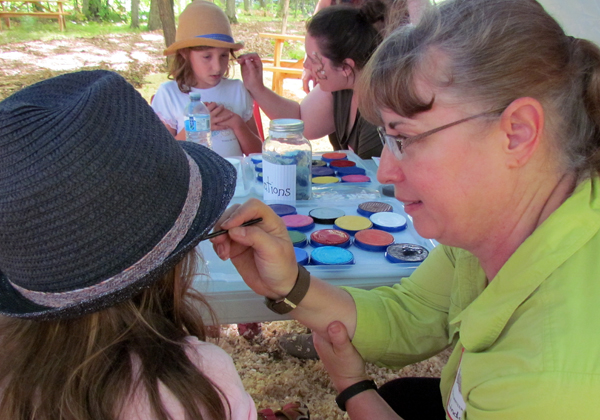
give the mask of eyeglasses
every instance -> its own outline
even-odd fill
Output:
[[[411,137],[397,136],[387,134],[384,127],[378,127],[377,129],[382,143],[385,148],[386,144],[388,148],[399,161],[404,157],[404,150],[407,146],[438,132],[462,123],[473,119],[498,113],[504,111],[505,108],[501,108],[481,113],[452,122],[417,135]]]

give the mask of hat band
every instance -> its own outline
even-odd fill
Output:
[[[13,287],[19,291],[26,298],[35,303],[54,308],[59,308],[78,304],[84,301],[93,299],[113,291],[122,289],[131,284],[161,265],[166,258],[171,254],[187,233],[193,222],[198,211],[202,193],[202,178],[196,162],[186,153],[190,173],[188,193],[183,207],[173,226],[152,250],[135,263],[118,274],[97,284],[80,289],[64,292],[44,292],[28,290],[9,281]]]
[[[230,43],[234,43],[234,39],[231,36],[223,34],[213,33],[215,34],[198,35],[194,37],[199,38],[206,38],[221,41]]]

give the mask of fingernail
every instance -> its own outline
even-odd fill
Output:
[[[329,329],[330,333],[332,333],[337,334],[341,332],[341,328],[339,324],[335,323],[331,325],[330,325]]]

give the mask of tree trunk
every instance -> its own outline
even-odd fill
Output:
[[[162,22],[163,33],[165,41],[167,47],[174,43],[176,36],[176,32],[173,0],[157,0],[158,2],[161,22]],[[170,65],[171,59],[172,61],[172,56],[167,56],[167,65]]]
[[[288,14],[289,16],[289,6],[290,0],[285,0],[283,1],[282,10],[282,29],[281,33],[286,33]]]
[[[162,25],[165,42],[167,47],[172,44],[175,40],[176,32],[174,12],[173,3],[171,0],[158,0],[160,18]]]
[[[73,5],[75,14],[76,13],[80,13],[79,3],[78,0],[73,0]]]
[[[235,0],[226,0],[226,8],[225,12],[231,24],[237,24],[238,22],[236,15],[235,2]]]
[[[82,0],[82,12],[86,17],[89,13],[89,0]]]
[[[139,0],[132,0],[131,3],[131,22],[130,27],[133,28],[139,28]]]
[[[250,10],[250,0],[244,0],[243,2],[244,10],[245,12],[249,12]]]
[[[162,24],[160,18],[158,0],[151,0],[150,9],[148,19],[148,31],[153,31],[162,28]]]

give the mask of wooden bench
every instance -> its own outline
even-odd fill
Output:
[[[284,60],[281,58],[284,41],[304,41],[304,36],[285,34],[259,33],[260,37],[275,40],[275,46],[273,59],[264,58],[260,59],[263,63],[263,70],[273,72],[272,90],[282,96],[283,88],[283,81],[288,78],[299,79],[302,77],[304,59],[296,60]]]
[[[8,29],[10,29],[10,17],[31,16],[39,18],[53,18],[58,20],[60,31],[64,31],[66,26],[65,16],[68,14],[63,11],[63,3],[67,3],[67,0],[46,0],[42,1],[28,0],[0,0],[0,30],[2,25],[1,23],[3,19]],[[8,4],[19,4],[20,6],[37,3],[41,10],[34,11],[8,10]],[[55,10],[49,5],[54,2],[56,5]],[[42,5],[46,2],[47,6]]]

